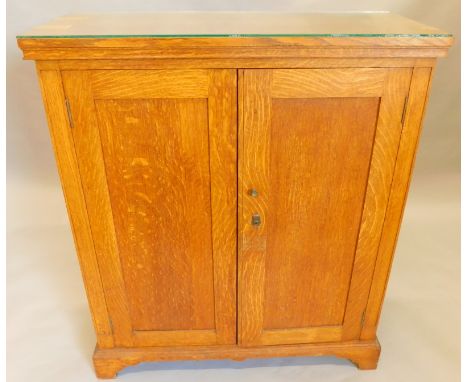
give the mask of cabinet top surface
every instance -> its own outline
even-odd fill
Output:
[[[451,34],[398,15],[385,12],[311,13],[254,12],[163,12],[159,13],[122,13],[69,15],[58,18],[50,22],[36,27],[17,37],[22,38],[108,38],[131,37],[153,37],[157,38],[170,37],[278,37],[286,36],[309,37],[449,37]]]

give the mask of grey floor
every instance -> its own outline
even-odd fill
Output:
[[[298,358],[263,360],[251,360],[243,362],[213,361],[144,364],[124,370],[119,376],[120,381],[299,381],[373,381],[450,382],[459,380],[459,336],[460,332],[459,289],[459,176],[444,175],[417,179],[410,195],[379,330],[382,353],[378,369],[374,371],[359,371],[348,361],[331,358]],[[91,358],[95,342],[93,331],[60,189],[56,186],[47,188],[30,185],[8,184],[7,277],[7,381],[12,382],[95,381]]]

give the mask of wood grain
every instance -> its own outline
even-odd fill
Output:
[[[38,60],[71,59],[136,58],[235,58],[284,57],[438,57],[445,56],[453,41],[451,36],[443,37],[291,37],[267,37],[191,38],[51,38],[44,39],[38,38],[21,38],[17,39],[18,46],[23,50],[24,58]]]
[[[290,328],[286,327],[285,329],[265,329],[259,339],[259,345],[272,345],[295,344],[322,343],[333,342],[339,342],[342,337],[342,329],[341,325],[331,326],[326,325],[316,326],[310,326],[306,327]]]
[[[243,159],[241,179],[243,198],[242,221],[238,223],[242,230],[242,250],[239,254],[239,298],[240,344],[251,346],[262,343],[277,344],[302,341],[292,330],[291,336],[287,336],[287,330],[283,327],[282,338],[276,333],[270,337],[265,325],[270,325],[277,329],[280,323],[265,322],[265,298],[269,292],[267,288],[272,285],[281,289],[270,298],[270,302],[279,298],[280,303],[273,308],[273,301],[268,309],[269,317],[276,315],[275,309],[282,309],[281,314],[286,314],[287,306],[297,306],[299,310],[307,310],[302,303],[304,299],[290,298],[299,292],[294,286],[297,280],[303,280],[299,286],[305,288],[304,295],[326,292],[327,288],[315,288],[310,285],[320,285],[321,276],[316,280],[307,278],[307,272],[302,279],[301,276],[309,268],[302,262],[295,264],[291,255],[302,249],[303,241],[299,240],[297,245],[290,248],[292,235],[295,225],[289,230],[288,224],[283,227],[285,238],[276,240],[279,230],[270,234],[268,227],[272,224],[271,215],[276,213],[271,190],[275,190],[274,195],[279,195],[278,199],[288,204],[288,181],[279,173],[278,179],[282,181],[278,183],[272,182],[271,174],[279,168],[289,169],[295,165],[297,156],[315,161],[321,156],[313,152],[303,151],[305,146],[300,139],[295,139],[294,154],[290,149],[284,158],[292,158],[289,162],[273,164],[271,161],[275,154],[273,150],[280,150],[288,146],[287,135],[276,138],[278,143],[272,146],[272,123],[287,122],[279,131],[287,134],[297,123],[298,111],[293,112],[295,118],[284,121],[277,115],[273,122],[272,111],[273,103],[283,101],[273,99],[274,90],[272,86],[276,71],[258,70],[253,71],[246,70],[244,74],[243,129],[242,133],[243,149]],[[266,258],[270,262],[273,257],[271,250],[273,242],[287,244],[277,251],[281,264],[272,263],[268,270],[279,269],[281,277],[274,277],[266,286],[265,281],[265,272]],[[305,88],[309,94],[317,94],[315,87],[323,89],[325,83],[332,83],[332,81],[322,80],[317,85],[312,81],[303,80],[309,86],[303,85],[299,91],[303,97]],[[263,220],[261,227],[253,228],[250,224],[250,219],[253,213],[259,213]],[[330,306],[325,303],[322,316],[318,318],[322,325],[328,323]],[[307,162],[301,172],[301,177],[292,176],[291,180],[298,179],[299,183],[304,181],[304,174],[309,173],[312,162]],[[382,71],[365,72],[370,82],[382,78]],[[287,206],[283,215],[288,223],[287,214],[289,211],[302,210],[301,204]],[[310,338],[326,338],[316,334],[321,332],[319,327],[311,327]],[[246,195],[249,188],[255,188],[260,196],[254,199]],[[311,71],[316,78],[319,74],[327,78],[329,70]],[[367,144],[371,144],[375,119],[375,114],[371,124],[370,135]],[[288,71],[279,71],[284,82],[289,83],[287,76]],[[293,310],[281,324],[297,315],[298,310]],[[343,303],[346,299],[347,283],[344,282]],[[289,87],[292,99],[296,93],[295,87]],[[313,323],[310,313],[305,313],[305,319]],[[288,265],[295,265],[290,269],[301,272],[287,272]],[[312,189],[304,183],[299,189]],[[326,124],[324,128],[328,133],[333,130]],[[325,246],[331,244],[333,240],[325,239]],[[295,79],[296,71],[290,71],[290,76]],[[348,265],[348,273],[342,276],[348,278],[351,270]],[[289,305],[285,300],[282,295],[289,296]],[[317,274],[322,276],[328,272],[320,272],[318,267]],[[365,190],[365,178],[360,182]],[[288,327],[299,324],[294,321]],[[333,95],[333,86],[328,95]],[[307,229],[307,220],[302,222]],[[328,162],[326,155],[322,163]],[[305,76],[310,71],[302,71]],[[324,176],[318,176],[321,182]],[[304,255],[304,259],[308,261],[308,256]],[[311,124],[304,124],[304,129]],[[302,134],[302,137],[307,139],[307,135]],[[319,324],[316,317],[314,324]],[[329,75],[335,77],[333,71]],[[368,168],[364,161],[364,169]],[[359,227],[356,220],[355,228]],[[302,226],[300,218],[298,225]],[[359,96],[358,92],[353,96]],[[359,214],[353,216],[359,218]],[[304,254],[309,253],[305,249]],[[344,315],[338,311],[338,315]]]
[[[65,100],[60,71],[44,71],[38,70],[39,78],[51,136],[70,222],[86,291],[99,348],[109,348],[114,346],[114,340],[112,334],[112,329],[108,314],[107,307],[92,235],[88,219],[88,214],[72,136],[65,106]]]
[[[213,273],[215,289],[216,330],[218,343],[227,344],[235,344],[237,335],[237,207],[237,75],[235,70],[212,70],[209,74],[208,103],[208,118],[210,122],[209,140],[211,185],[211,209],[213,258],[214,264]]]
[[[95,232],[94,241],[101,254],[103,280],[117,346],[166,346],[172,340],[181,345],[220,344],[234,343],[236,335],[235,321],[236,249],[235,229],[236,185],[235,119],[236,115],[235,72],[231,71],[176,71],[181,80],[167,71],[147,73],[124,71],[117,76],[118,81],[107,72],[96,71],[82,72],[67,71],[63,74],[74,120],[74,137],[80,163],[81,176],[86,186],[87,207],[93,215],[90,220]],[[195,88],[203,98],[183,98]],[[133,83],[126,95],[122,83]],[[160,98],[166,89],[169,94],[169,98]],[[137,90],[139,82],[144,90]],[[107,98],[98,98],[106,92]],[[196,86],[201,76],[200,87]]]
[[[368,171],[379,108],[379,98],[347,98],[331,98],[289,99],[272,99],[272,121],[270,133],[270,186],[272,190],[268,206],[267,249],[265,268],[265,291],[263,329],[303,328],[330,325],[341,326],[345,310],[353,259],[366,187]],[[330,90],[329,95],[336,95]]]
[[[206,98],[208,91],[208,72],[204,70],[135,70],[131,71],[123,70],[98,70],[92,72],[92,88],[95,99],[117,99],[140,98],[144,99],[151,98]]]
[[[372,282],[362,329],[361,338],[366,339],[376,338],[377,325],[389,276],[397,239],[410,182],[412,169],[414,165],[415,155],[422,124],[422,120],[427,100],[432,73],[431,68],[414,68],[408,98],[408,102],[394,172],[387,210],[374,270]]]
[[[303,339],[293,331],[310,329],[310,338],[326,339],[326,335],[317,335],[322,325],[334,325],[341,329],[341,338],[346,341],[359,338],[363,313],[365,308],[386,209],[401,132],[401,118],[411,75],[411,69],[377,69],[369,70],[337,69],[311,70],[272,70],[244,71],[243,163],[242,167],[243,207],[242,224],[243,232],[239,279],[240,299],[240,336],[242,345],[294,343]],[[361,97],[360,87],[354,85],[367,79],[375,91],[373,95],[381,95],[380,107],[374,98]],[[258,212],[263,220],[261,228],[252,228],[249,218]],[[260,193],[256,199],[247,196],[248,188],[254,188]],[[347,100],[343,95],[359,97]],[[340,81],[333,81],[339,72]],[[282,330],[270,335],[271,330]],[[309,74],[315,80],[306,79]]]
[[[380,355],[380,343],[376,340],[371,341],[360,341],[336,343],[293,345],[247,347],[241,347],[234,345],[229,346],[181,347],[158,348],[156,347],[100,349],[96,348],[93,358],[95,369],[99,378],[114,378],[119,371],[128,366],[135,365],[142,362],[155,361],[222,359],[229,359],[240,361],[249,358],[287,357],[298,356],[332,356],[348,359],[362,369],[375,369]]]
[[[203,330],[198,330],[190,328],[189,330],[182,330],[140,331],[135,331],[133,335],[134,339],[134,347],[154,346],[156,345],[161,347],[176,346],[185,346],[189,345],[191,346],[214,345],[218,343],[218,336],[216,330],[211,330],[207,329]]]
[[[70,59],[77,60],[100,59],[151,59],[200,58],[211,59],[234,58],[273,58],[278,57],[301,58],[323,57],[334,58],[369,58],[374,57],[388,58],[392,57],[405,58],[428,58],[443,57],[447,55],[448,47],[415,47],[411,48],[405,47],[335,47],[302,47],[298,46],[288,47],[243,47],[221,46],[204,48],[196,47],[153,48],[147,49],[137,48],[133,49],[127,48],[118,49],[114,48],[104,49],[80,48],[55,48],[23,49],[23,58],[27,60],[53,60]]]
[[[333,68],[335,67],[354,68],[403,67],[432,67],[435,63],[435,58],[325,58],[321,57],[313,58],[290,58],[276,57],[274,58],[254,58],[202,59],[198,58],[188,59],[153,59],[117,60],[113,59],[91,60],[55,60],[36,61],[37,66],[41,69],[56,70],[84,70],[97,69],[102,70],[157,69],[173,69],[232,68],[246,69],[249,68],[259,69],[264,68]]]
[[[215,325],[211,223],[208,111],[207,99],[134,99],[130,92],[131,99],[95,100],[95,104],[102,145],[114,225],[133,330],[161,330],[214,329]]]
[[[129,308],[125,296],[125,287],[122,276],[122,272],[113,222],[112,212],[107,187],[106,173],[102,157],[101,143],[90,84],[90,72],[62,72],[65,93],[70,103],[74,127],[72,132],[86,204],[95,249],[106,297],[107,304],[112,324],[114,340],[117,346],[131,346],[133,342],[131,338],[132,329],[130,320],[126,319],[129,315]]]
[[[323,71],[319,69],[297,69],[293,71],[286,69],[282,70],[280,69],[274,70],[271,91],[271,97],[276,98],[307,98],[334,97],[354,97],[357,93],[361,97],[380,97],[382,91],[385,78],[385,72],[379,69],[369,68],[365,68],[351,69],[348,68],[344,69],[329,69],[326,76],[323,75]]]
[[[98,377],[111,378],[124,367],[146,361],[322,355],[333,355],[350,359],[363,369],[375,369],[380,353],[376,332],[408,189],[425,104],[436,57],[446,56],[452,37],[393,37],[378,37],[83,38],[17,39],[25,59],[35,59],[51,136],[97,338],[94,362]],[[259,214],[262,221],[258,228],[251,225],[252,214]],[[69,100],[71,121],[66,114],[65,98]],[[248,195],[254,187],[259,197]]]
[[[245,70],[243,74],[242,90],[243,116],[241,137],[242,145],[242,165],[239,182],[240,188],[239,193],[242,193],[242,204],[238,224],[238,228],[242,235],[238,244],[239,248],[238,259],[239,265],[238,286],[239,302],[238,311],[239,333],[238,337],[241,345],[250,345],[258,343],[262,331],[265,272],[266,227],[268,223],[267,211],[269,199],[270,185],[269,180],[270,136],[269,131],[271,123],[271,99],[268,94],[271,85],[272,75],[271,71],[265,70]],[[256,213],[261,216],[263,223],[258,227],[251,227],[251,216]],[[247,191],[254,188],[257,190],[260,196],[256,198],[249,197]]]
[[[93,48],[97,50],[108,48],[136,48],[140,49],[161,48],[183,48],[236,47],[252,47],[256,48],[275,47],[295,48],[308,47],[366,47],[370,48],[385,47],[429,48],[434,47],[448,48],[453,42],[453,37],[449,36],[427,37],[399,37],[395,36],[381,37],[358,36],[354,37],[345,36],[339,37],[310,36],[258,37],[176,37],[172,38],[144,37],[130,37],[121,38],[62,38],[58,37],[44,38],[17,38],[18,45],[21,49],[62,48]]]
[[[237,240],[237,265],[236,286],[237,290],[236,325],[237,332],[236,339],[236,344],[242,344],[241,332],[243,334],[242,320],[240,319],[244,304],[243,297],[244,292],[248,298],[247,289],[243,290],[243,285],[239,283],[240,277],[246,269],[243,266],[243,258],[242,254],[245,249],[243,242],[243,227],[238,223],[243,216],[244,197],[245,189],[242,180],[245,179],[243,175],[244,159],[244,117],[245,87],[244,68],[237,71],[237,106],[238,110],[237,127],[237,211],[236,218]]]
[[[344,334],[343,339],[347,340],[359,338],[361,328],[361,324],[368,295],[374,266],[386,211],[402,127],[401,122],[405,101],[408,91],[411,74],[411,69],[398,69],[388,69],[384,91],[381,101],[372,157],[369,173],[365,202],[363,208],[361,226],[357,243],[353,270],[347,302],[348,306],[344,319]]]

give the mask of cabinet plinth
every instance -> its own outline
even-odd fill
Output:
[[[150,15],[128,15],[127,30],[118,31],[120,16],[83,16],[59,21],[17,38],[26,59],[35,59],[52,140],[98,343],[93,357],[97,377],[112,378],[125,366],[151,361],[260,358],[294,356],[334,356],[349,359],[361,369],[376,368],[380,352],[376,331],[403,211],[425,107],[436,58],[446,55],[452,36],[396,16],[326,16],[322,33],[310,27],[318,15],[285,15],[284,30],[273,33],[268,28],[278,15],[257,15],[264,32],[255,34],[255,24],[239,26],[239,33],[231,33],[231,24],[225,24],[226,33],[201,33],[207,20],[217,20],[213,14],[193,14],[192,33],[164,33],[163,28],[148,32]]]

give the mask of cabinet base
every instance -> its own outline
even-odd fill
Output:
[[[380,345],[377,339],[373,341],[358,341],[338,343],[263,346],[259,347],[241,347],[237,345],[218,346],[175,347],[169,348],[155,347],[95,349],[93,359],[96,375],[100,378],[114,378],[120,370],[128,366],[135,365],[142,362],[161,361],[196,360],[230,359],[240,361],[250,358],[263,358],[297,356],[333,356],[348,359],[360,369],[366,370],[376,368],[380,353]]]

